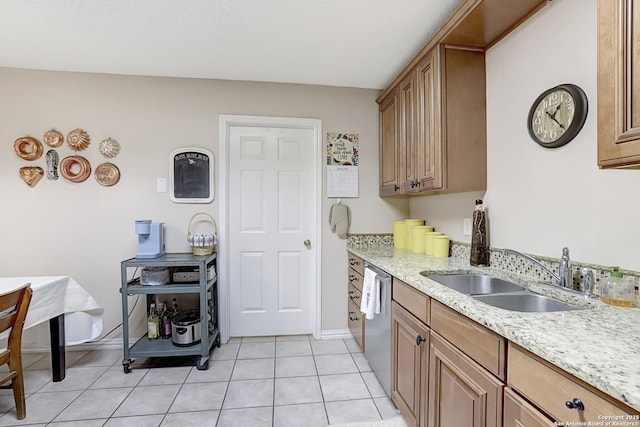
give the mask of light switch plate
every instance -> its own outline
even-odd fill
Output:
[[[159,193],[163,193],[167,192],[167,189],[166,178],[157,178],[157,192]]]
[[[463,221],[463,235],[468,236],[470,236],[472,232],[471,219],[472,218],[464,218]]]

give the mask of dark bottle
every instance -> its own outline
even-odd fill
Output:
[[[179,314],[179,310],[176,298],[173,298],[172,301],[172,308],[170,316],[172,320]]]
[[[470,253],[470,264],[474,266],[489,266],[489,249],[487,231],[487,221],[486,214],[482,199],[477,199],[475,203],[476,205],[473,213],[472,232],[472,237]]]
[[[172,325],[170,315],[167,309],[167,305],[166,300],[163,304],[162,313],[160,317],[161,329],[161,339],[167,339],[171,338],[172,334]]]

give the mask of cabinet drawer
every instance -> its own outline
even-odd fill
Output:
[[[393,300],[395,301],[407,310],[426,325],[430,325],[430,298],[426,295],[396,278],[393,278]]]
[[[363,352],[365,348],[364,335],[364,314],[360,313],[360,309],[358,305],[357,307],[349,298],[348,305],[348,325],[350,330],[356,341],[360,346]]]
[[[357,307],[360,307],[361,303],[362,294],[360,290],[352,284],[349,284],[348,288],[349,288],[348,292],[349,300],[354,303]]]
[[[348,255],[348,261],[349,267],[353,269],[357,272],[362,276],[364,276],[364,263],[363,259],[349,252]]]
[[[434,301],[431,308],[431,325],[433,330],[437,332],[489,371],[502,380],[506,378],[505,372],[506,364],[505,358],[506,354],[506,340],[492,331],[439,303]]]
[[[363,275],[359,273],[355,270],[353,268],[349,268],[348,271],[348,280],[350,285],[352,285],[362,293],[363,285],[363,279],[364,281]]]
[[[534,403],[538,407],[548,413],[557,421],[567,422],[602,421],[602,416],[611,416],[637,413],[625,408],[622,404],[610,400],[587,384],[523,349],[510,342],[508,357],[508,382],[511,387]],[[572,401],[577,398],[583,402],[584,410],[568,409],[564,402]]]
[[[511,390],[508,388],[504,388],[504,412],[503,427],[556,427],[559,425],[552,421]]]

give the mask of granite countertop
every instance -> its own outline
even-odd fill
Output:
[[[640,309],[616,307],[602,303],[598,298],[585,299],[582,295],[568,294],[554,285],[546,285],[501,269],[486,267],[473,267],[467,261],[451,258],[441,259],[386,245],[363,247],[348,246],[348,250],[433,298],[590,384],[603,392],[640,411]],[[427,270],[433,272],[478,272],[512,280],[536,292],[557,297],[574,304],[586,306],[588,309],[561,312],[527,313],[504,310],[479,302],[468,296],[448,288],[421,275],[420,272]]]

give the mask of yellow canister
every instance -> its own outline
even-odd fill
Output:
[[[425,241],[424,237],[424,233],[433,231],[433,226],[413,226],[412,229],[412,248],[413,252],[420,253],[424,253],[424,245]]]
[[[424,238],[425,242],[424,249],[424,253],[428,255],[434,255],[434,237],[436,236],[443,235],[443,233],[441,232],[437,232],[433,231],[435,232],[428,232],[424,233]]]
[[[393,221],[393,236],[394,246],[397,248],[406,248],[406,227],[404,219],[399,221]]]
[[[408,249],[412,249],[412,234],[411,229],[416,226],[423,226],[424,224],[424,220],[422,219],[405,219],[405,229],[406,243],[405,247]]]
[[[449,236],[443,235],[438,235],[433,237],[434,256],[441,258],[445,258],[449,257],[450,240]]]

